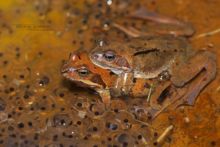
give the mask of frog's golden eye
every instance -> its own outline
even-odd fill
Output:
[[[104,56],[105,60],[109,61],[113,61],[114,60],[116,56],[114,52],[112,51],[106,51],[104,54]]]
[[[77,71],[79,75],[79,76],[84,77],[88,75],[89,75],[90,71],[89,70],[85,68],[80,68],[82,69],[78,69]]]

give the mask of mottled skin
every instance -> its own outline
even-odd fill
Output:
[[[131,82],[133,78],[151,79],[156,78],[164,72],[169,74],[170,80],[174,86],[179,88],[183,87],[188,84],[194,85],[187,94],[186,100],[189,104],[193,104],[195,99],[200,92],[209,82],[213,80],[216,74],[216,58],[214,54],[208,51],[193,51],[187,42],[184,38],[165,35],[160,36],[149,36],[140,38],[136,38],[132,39],[128,42],[124,43],[115,41],[102,46],[98,46],[92,50],[90,54],[90,58],[94,64],[104,69],[108,69],[122,77],[129,77],[130,80],[126,80],[126,82]],[[202,79],[204,80],[197,80],[194,84],[194,80],[201,72],[205,72],[202,77],[197,77]],[[123,91],[125,91],[125,93],[130,91],[129,87]]]

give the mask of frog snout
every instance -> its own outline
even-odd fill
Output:
[[[73,72],[77,69],[67,66],[69,65],[64,65],[61,70],[61,72],[62,74],[72,72]]]
[[[98,53],[92,53],[91,58],[95,60],[97,60],[101,58],[102,56],[102,54]]]
[[[66,73],[70,70],[67,68],[62,68],[61,71],[62,74]]]
[[[92,57],[94,59],[98,59],[99,57],[99,55],[97,54],[93,54]]]

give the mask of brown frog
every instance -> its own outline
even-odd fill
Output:
[[[129,76],[129,79],[139,78],[144,79],[156,79],[154,78],[170,80],[173,85],[178,88],[184,87],[186,85],[193,85],[189,89],[185,96],[187,104],[193,105],[195,99],[200,92],[209,82],[213,80],[216,74],[216,58],[214,54],[208,51],[193,51],[185,38],[168,35],[156,36],[149,36],[137,38],[130,39],[130,41],[125,43],[116,41],[107,44],[102,46],[98,46],[93,49],[90,54],[90,58],[93,63],[98,66],[104,69],[108,69],[125,79]],[[124,89],[125,93],[130,92],[131,87],[126,88],[128,89]],[[128,85],[133,85],[127,83],[126,82],[131,82],[133,80],[127,80],[124,82]],[[197,80],[193,80],[197,78]]]
[[[102,98],[103,102],[107,104],[108,103],[110,102],[110,96],[109,87],[113,86],[112,85],[112,80],[115,81],[114,79],[118,78],[117,77],[111,74],[110,71],[100,68],[91,63],[86,52],[81,52],[83,53],[75,53],[71,54],[67,63],[63,66],[61,71],[63,76],[68,79],[72,81],[82,87],[87,87],[96,90]],[[101,75],[106,75],[102,77],[101,76]]]

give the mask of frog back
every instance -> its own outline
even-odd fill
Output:
[[[142,38],[138,40],[133,43],[133,47],[135,47],[136,52],[133,53],[134,60],[133,61],[133,69],[135,73],[135,77],[140,78],[152,78],[156,77],[163,71],[167,71],[170,67],[177,59],[181,61],[185,59],[188,55],[187,55],[189,51],[188,51],[190,47],[185,38],[178,38],[170,36],[152,36],[154,37]]]

